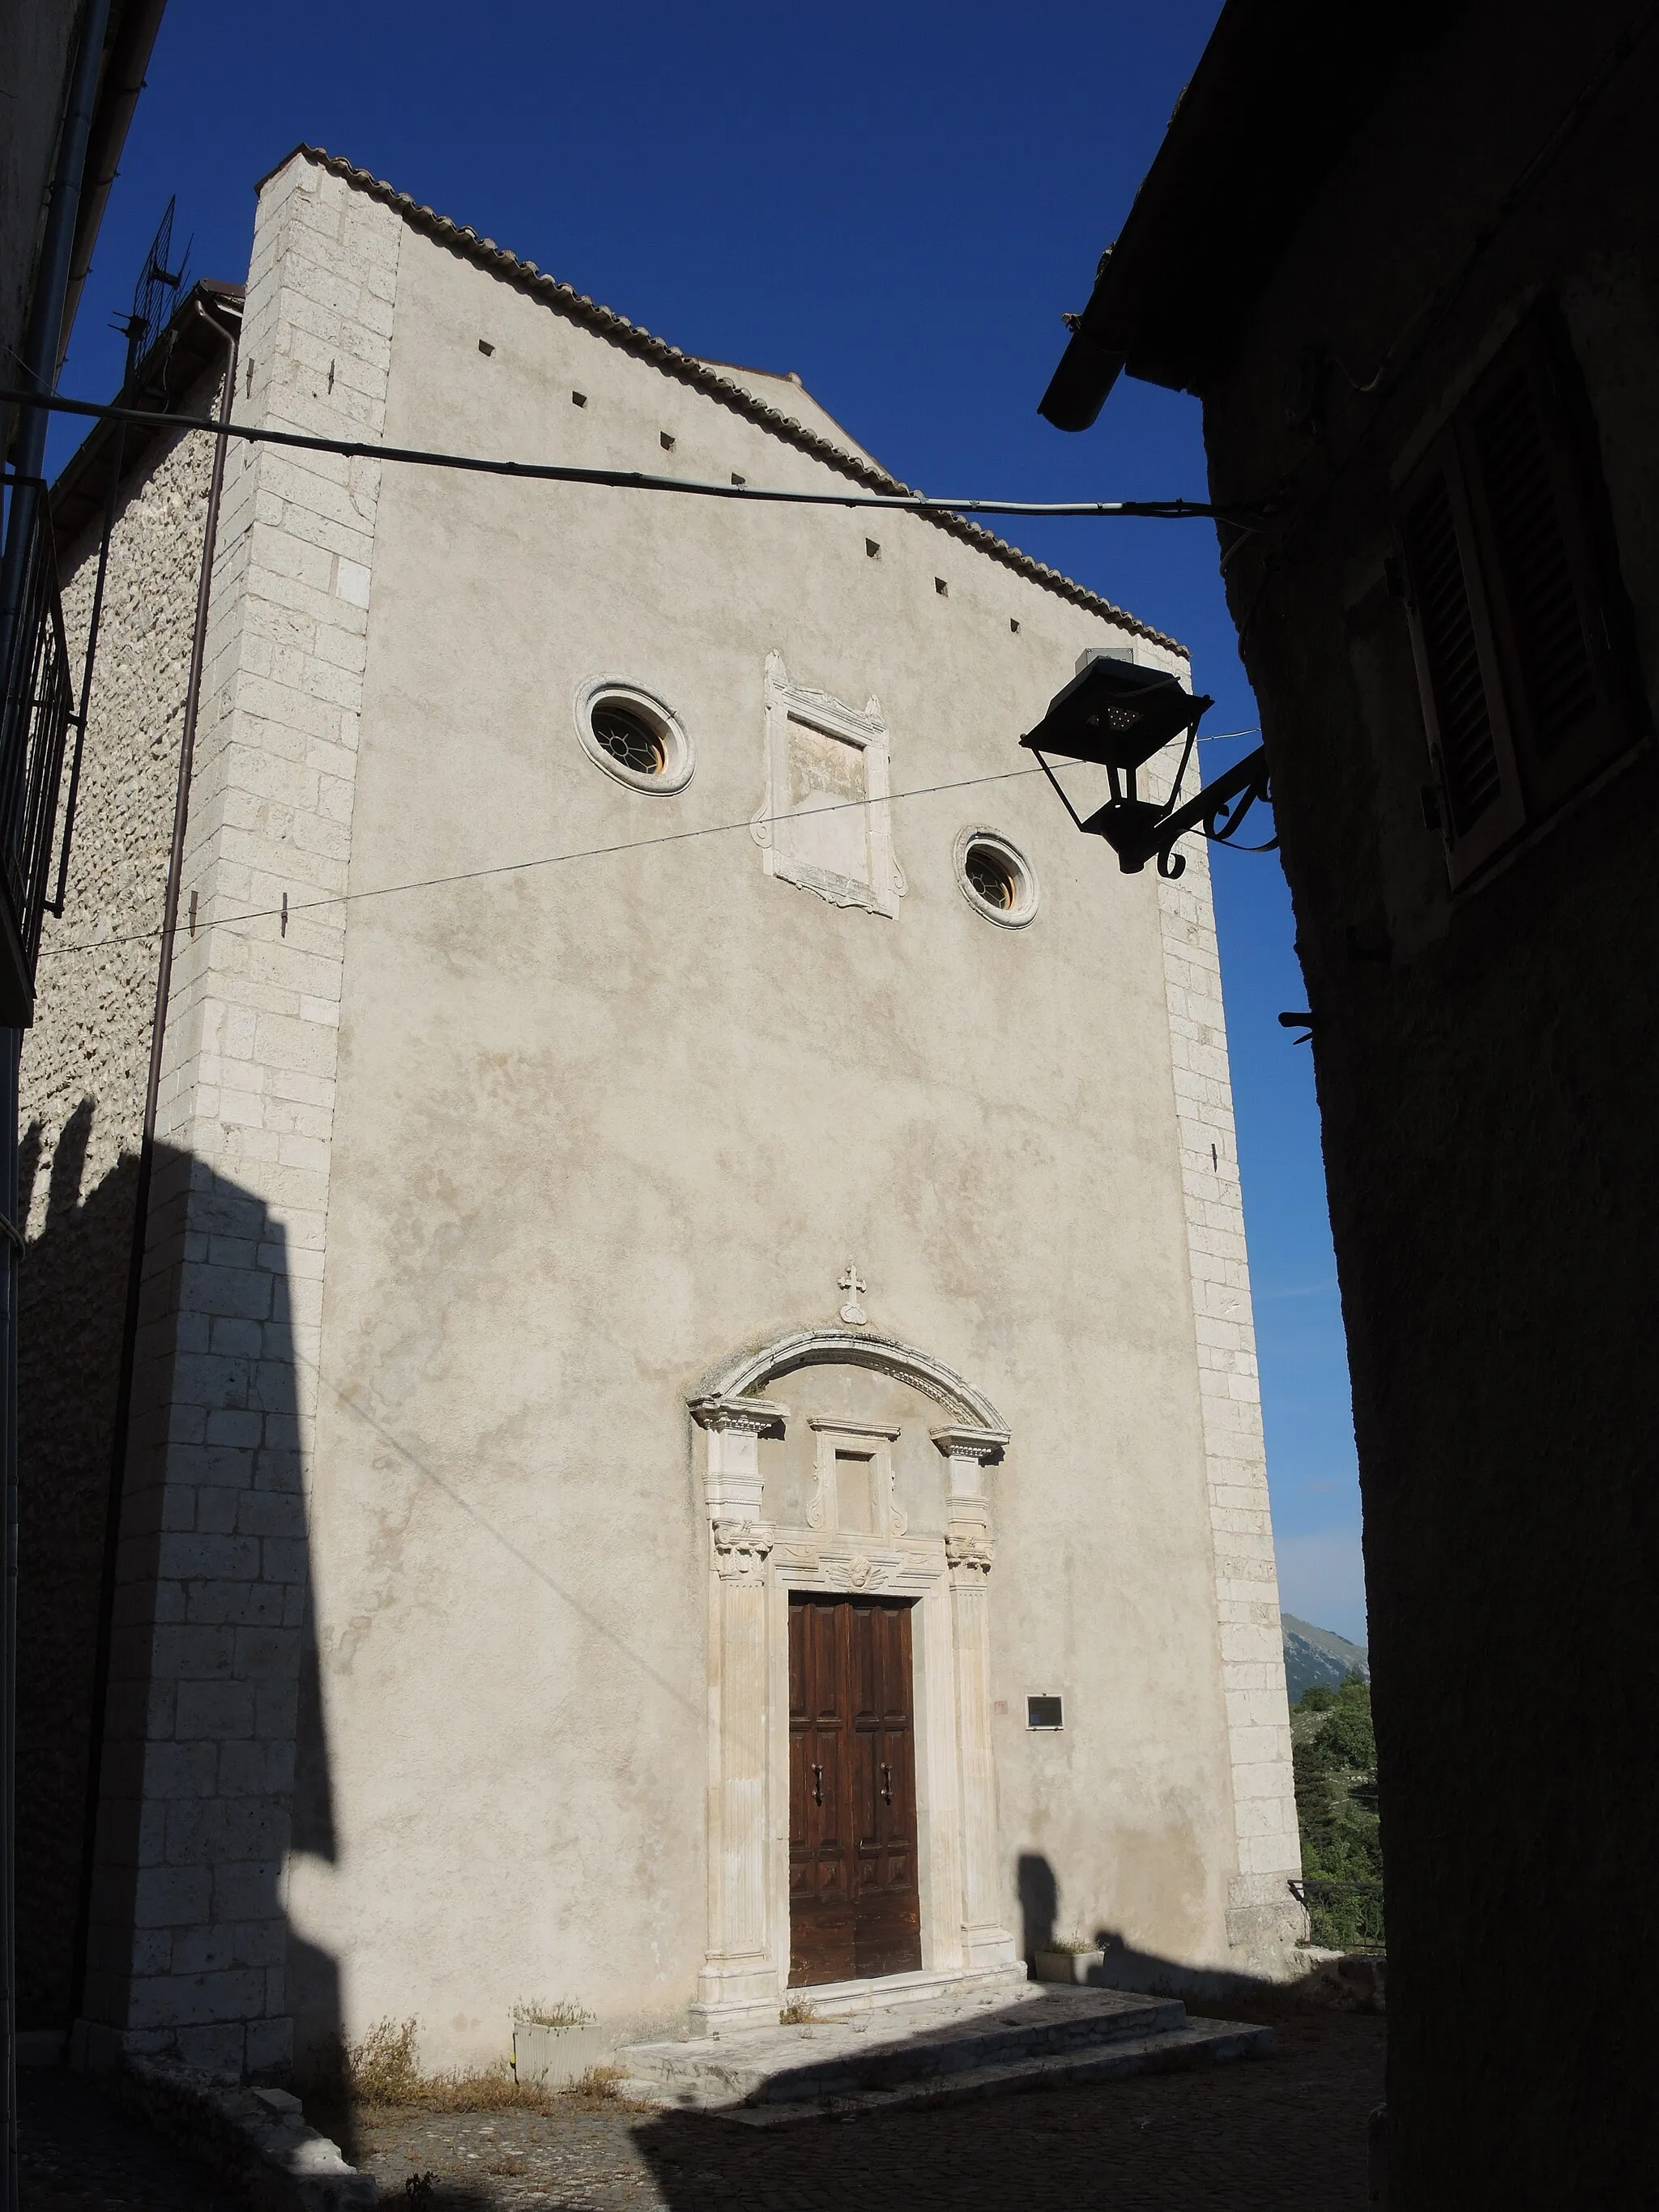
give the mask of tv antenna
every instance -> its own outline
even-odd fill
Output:
[[[171,267],[176,195],[170,198],[137,279],[131,310],[125,319],[118,319],[115,327],[125,330],[127,354],[125,382],[131,383],[138,367],[188,283],[189,245],[179,258],[176,269]]]

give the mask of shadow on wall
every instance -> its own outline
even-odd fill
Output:
[[[1021,1954],[1030,1972],[1034,1972],[1036,1954],[1050,1947],[1055,1936],[1059,1893],[1057,1881],[1048,1860],[1043,1855],[1026,1853],[1018,1857],[1017,1884],[1022,1918]]]
[[[1105,1954],[1101,1963],[1088,1969],[1086,1984],[1133,1993],[1198,2000],[1258,2001],[1263,1992],[1295,1986],[1227,1969],[1194,1966],[1136,1947],[1121,1929],[1102,1923],[1090,1931],[1093,1945]],[[1036,1978],[1038,1954],[1073,1932],[1058,1930],[1060,1882],[1046,1855],[1020,1854],[1017,1863],[1017,1885],[1022,1918],[1021,1953],[1030,1974]]]
[[[83,1201],[81,1191],[94,1109],[85,1100],[66,1121],[49,1163],[46,1217],[41,1235],[28,1244],[20,1271],[19,1365],[20,1561],[18,1649],[17,1841],[19,2021],[22,2028],[65,2028],[72,2014],[72,1960],[82,1868],[88,1753],[112,1444],[137,1170],[137,1157],[125,1154]],[[42,1131],[34,1123],[20,1140],[19,1217],[27,1222],[42,1160]]]
[[[167,2051],[216,2071],[269,2077],[287,2070],[296,2009],[338,2037],[338,1964],[290,1933],[281,1897],[288,1851],[335,1856],[331,1790],[315,1650],[285,1234],[259,1199],[191,1157],[158,1146],[151,1185],[117,1573],[82,2014],[94,2057],[98,2028],[119,2031],[129,2047]],[[128,1154],[88,1194],[80,1190],[94,1108],[85,1101],[70,1118],[52,1157],[46,1221],[25,1258],[20,1321],[21,1480],[19,1809],[27,2026],[69,2027],[76,2008],[72,1966],[85,1872],[86,1798],[117,1398],[138,1167]],[[25,1138],[24,1177],[32,1182],[42,1158],[38,1127]]]

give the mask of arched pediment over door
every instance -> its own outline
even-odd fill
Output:
[[[829,1328],[799,1331],[729,1359],[709,1375],[690,1401],[695,1414],[699,1403],[760,1395],[781,1376],[801,1368],[845,1364],[893,1376],[945,1407],[956,1421],[1008,1437],[1006,1425],[991,1401],[947,1364],[918,1348],[860,1329]]]
[[[689,1399],[692,1416],[714,1440],[722,1433],[732,1441],[710,1451],[709,1464],[739,1478],[736,1489],[721,1481],[709,1494],[715,1516],[765,1521],[776,1528],[864,1530],[874,1537],[906,1534],[943,1538],[953,1526],[970,1522],[989,1540],[984,1469],[1000,1462],[1010,1438],[1007,1425],[989,1398],[945,1363],[913,1346],[857,1329],[825,1328],[796,1332],[725,1361]],[[837,1503],[825,1491],[834,1467],[833,1437],[841,1436],[850,1450],[860,1430],[867,1432],[890,1475],[890,1496],[867,1514],[844,1494]]]

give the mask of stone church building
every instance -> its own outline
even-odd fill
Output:
[[[790,1987],[1006,1988],[1052,1936],[1099,1936],[1129,1986],[1285,1972],[1299,1923],[1288,1726],[1215,933],[1202,849],[1177,883],[1119,876],[1015,745],[1086,655],[1105,652],[1188,678],[1178,645],[965,521],[495,478],[253,444],[227,447],[193,717],[186,712],[213,440],[97,429],[56,494],[70,630],[84,636],[109,479],[115,519],[66,912],[49,930],[22,1077],[33,1178],[24,1364],[27,2026],[71,2027],[88,2063],[124,2046],[258,2076],[384,2018],[418,2017],[428,2064],[495,2058],[519,2004],[580,2006],[615,2040],[775,2020]],[[695,360],[341,161],[301,148],[262,185],[247,286],[202,289],[175,316],[144,404],[212,412],[235,327],[234,417],[319,435],[768,486],[900,489],[790,377]]]

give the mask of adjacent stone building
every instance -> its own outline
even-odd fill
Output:
[[[1646,1970],[1655,1954],[1645,1844],[1657,1817],[1651,1701],[1655,1466],[1648,1318],[1659,1219],[1648,1156],[1659,1064],[1651,1004],[1659,902],[1650,834],[1659,796],[1659,201],[1652,179],[1659,12],[1638,0],[1331,9],[1308,0],[1229,0],[1048,393],[1052,420],[1086,428],[1118,369],[1200,396],[1212,499],[1261,525],[1224,532],[1226,587],[1261,717],[1304,969],[1355,1399],[1387,1887],[1389,1978],[1388,2202],[1401,2207],[1622,2205],[1654,2194],[1649,2085],[1659,2053]]]
[[[226,465],[158,1075],[106,1691],[89,1684],[79,1729],[104,1725],[84,1986],[62,1928],[36,1982],[90,2063],[124,2045],[258,2075],[384,2017],[418,2016],[429,2061],[495,2057],[517,2002],[580,2005],[611,2038],[775,2019],[786,1986],[872,1978],[996,1989],[1053,1933],[1104,1933],[1126,1981],[1282,1973],[1298,1926],[1288,1729],[1214,927],[1201,850],[1179,883],[1123,884],[1073,833],[1013,742],[1090,653],[1188,674],[1171,641],[965,522],[525,482],[248,444]],[[328,436],[760,485],[897,489],[792,378],[696,361],[342,161],[302,148],[263,184],[234,380],[236,420]],[[30,1231],[44,1253],[100,1207],[137,1151],[194,586],[160,517],[199,546],[208,441],[181,435],[122,489],[69,911],[52,933],[23,1083],[40,1163]],[[85,1427],[112,1419],[113,1300]],[[70,557],[70,604],[84,606],[96,525]]]

